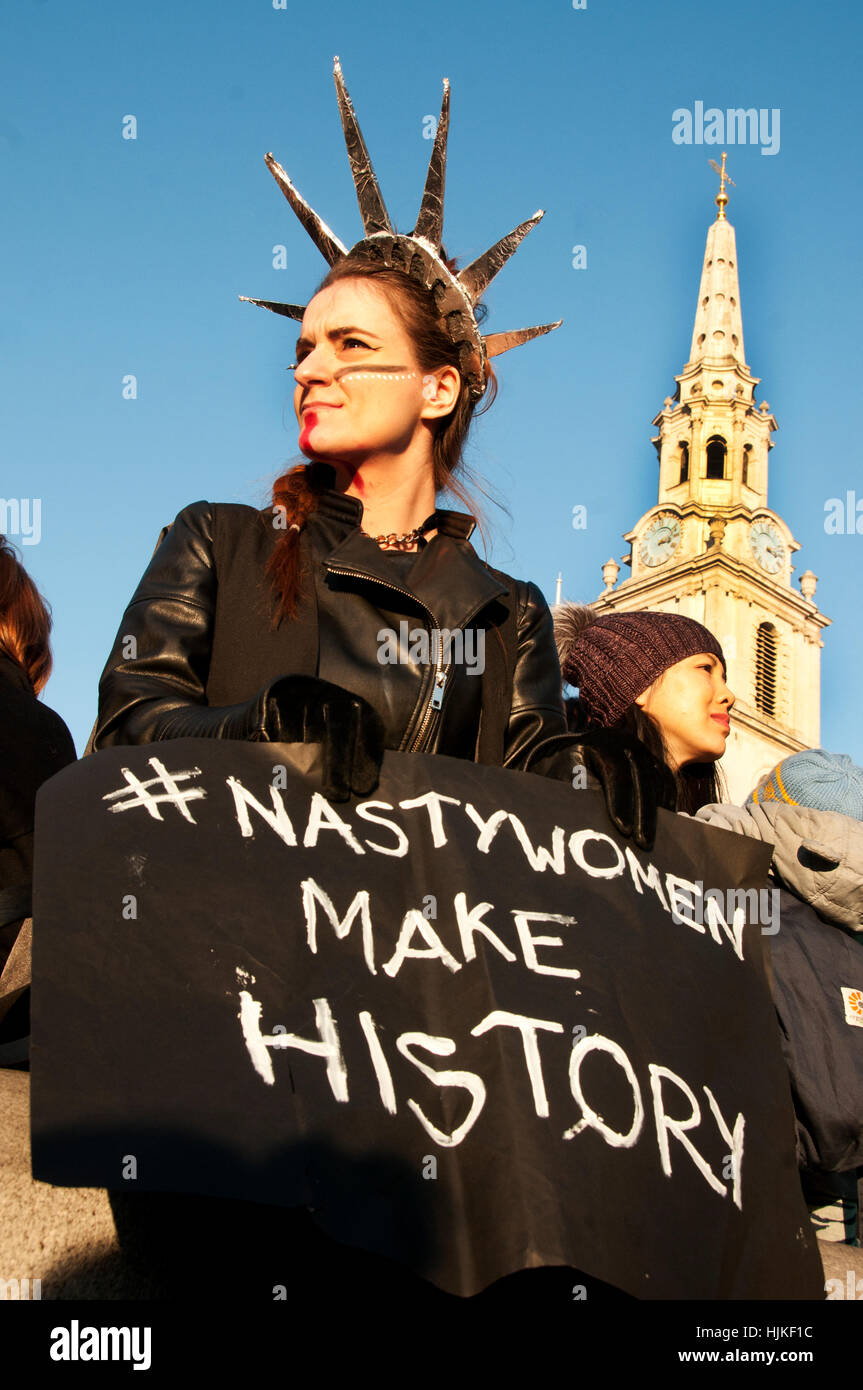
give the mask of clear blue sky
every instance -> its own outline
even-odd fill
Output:
[[[338,52],[390,210],[400,227],[413,226],[430,147],[422,123],[438,109],[443,75],[453,83],[445,242],[465,262],[541,205],[548,216],[490,289],[488,331],[564,317],[558,333],[500,359],[500,398],[476,430],[469,459],[505,501],[511,516],[490,508],[495,564],[539,583],[551,601],[559,568],[569,597],[596,597],[602,561],[625,550],[621,536],[656,499],[657,468],[650,423],[687,358],[706,231],[714,213],[713,147],[673,143],[672,111],[695,104],[781,109],[779,153],[728,146],[747,358],[779,422],[768,497],[801,544],[796,567],[819,575],[817,603],[832,619],[822,655],[822,744],[863,761],[863,736],[856,713],[863,674],[859,621],[863,536],[824,534],[825,499],[863,488],[857,420],[863,288],[859,265],[862,11],[847,2],[728,0],[718,8],[680,0],[591,0],[579,11],[567,0],[423,5],[255,0],[151,0],[141,5],[14,0],[0,19],[0,153],[3,162],[0,497],[42,499],[42,540],[20,552],[54,609],[56,671],[45,693],[83,747],[95,713],[97,680],[122,614],[163,524],[196,498],[264,504],[269,482],[297,453],[289,393],[294,325],[237,300],[238,294],[303,301],[326,268],[262,163],[270,148],[309,200],[349,245],[361,235],[330,75]],[[588,529],[571,529],[574,504],[587,505]],[[272,269],[272,247],[288,247],[288,269]],[[587,246],[587,269],[572,269],[573,245]],[[124,375],[136,375],[138,399],[122,399]],[[137,140],[121,138],[126,115],[137,118]]]

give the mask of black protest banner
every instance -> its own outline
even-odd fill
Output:
[[[388,754],[375,797],[334,807],[319,794],[309,750],[285,746],[185,740],[103,752],[60,773],[40,792],[35,897],[32,1114],[34,1175],[52,1183],[214,1194],[311,1209],[329,1236],[399,1260],[445,1290],[467,1295],[528,1264],[569,1265],[644,1298],[818,1298],[823,1280],[796,1178],[789,1092],[764,975],[760,926],[746,919],[770,856],[761,844],[663,812],[655,850],[645,855],[611,831],[599,793],[445,758]]]

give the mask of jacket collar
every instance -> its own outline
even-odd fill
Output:
[[[319,495],[317,511],[329,519],[342,522],[351,527],[360,527],[364,509],[361,500],[350,495],[336,491],[332,486],[335,479],[335,470],[325,463],[313,463],[308,466],[314,477],[322,485]],[[468,514],[445,509],[437,509],[422,523],[426,529],[436,529],[442,534],[461,540],[468,540],[476,526],[475,518]]]
[[[468,539],[475,528],[475,519],[471,515],[437,508],[424,523],[430,529],[434,526],[439,534],[419,549],[408,580],[404,581],[396,577],[386,555],[374,541],[360,530],[364,506],[359,499],[336,491],[325,484],[334,480],[334,471],[326,464],[312,464],[324,484],[316,510],[308,519],[313,526],[316,518],[325,523],[322,528],[334,542],[324,562],[329,573],[354,577],[413,594],[433,616],[441,629],[462,627],[493,600],[510,592],[476,554]]]
[[[34,688],[27,674],[18,663],[0,652],[0,678],[25,691],[34,694]]]

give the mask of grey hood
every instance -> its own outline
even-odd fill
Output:
[[[782,883],[799,898],[808,903],[823,920],[863,934],[863,822],[835,812],[820,811],[779,801],[742,807],[720,804],[707,805],[697,812],[696,819],[773,844],[773,867]]]

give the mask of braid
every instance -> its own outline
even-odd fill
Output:
[[[290,620],[295,616],[301,588],[301,568],[300,533],[309,515],[317,510],[320,488],[314,477],[314,471],[303,463],[292,468],[275,481],[272,494],[273,526],[282,532],[269,559],[266,572],[277,598],[276,625],[282,620]]]

